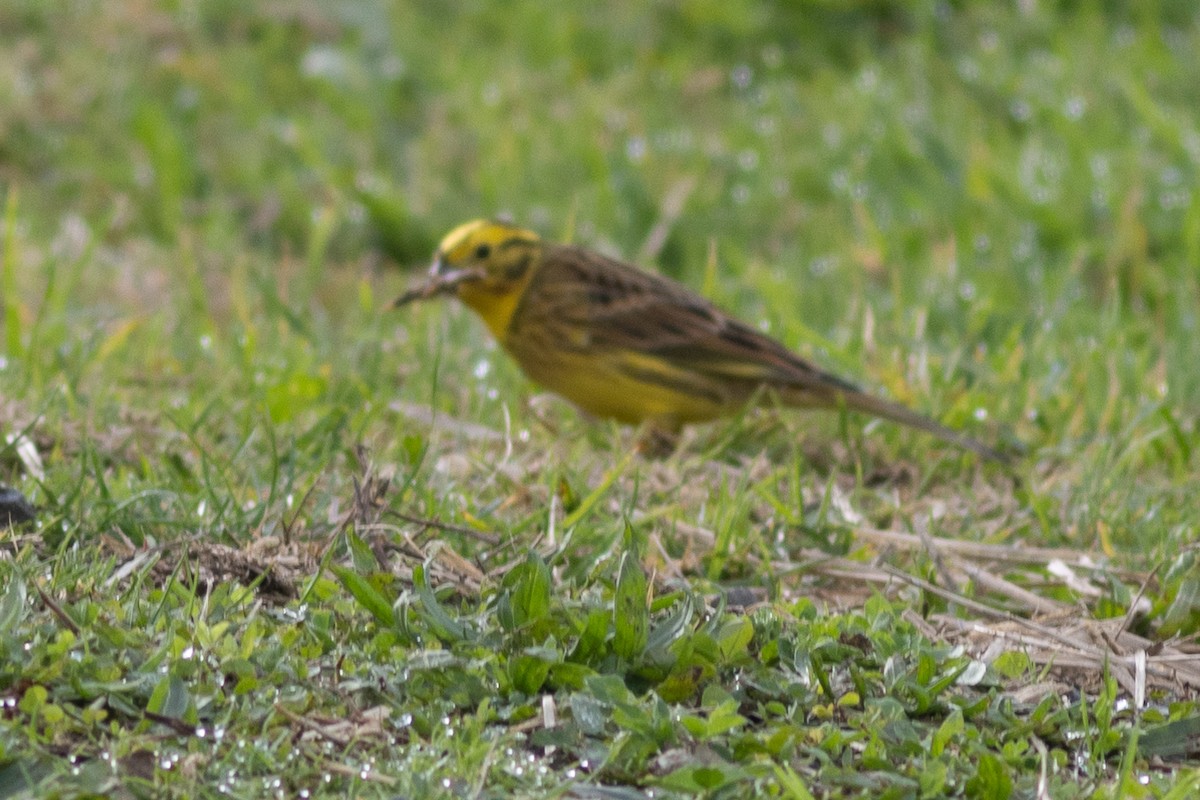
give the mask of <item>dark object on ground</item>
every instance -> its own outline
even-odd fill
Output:
[[[0,486],[0,529],[11,527],[22,523],[35,521],[36,511],[23,494],[16,490],[6,487]]]

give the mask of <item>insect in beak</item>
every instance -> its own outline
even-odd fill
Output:
[[[443,294],[453,293],[460,283],[480,279],[484,276],[482,271],[477,269],[455,269],[447,270],[443,257],[439,252],[435,258],[428,272],[429,280],[425,283],[408,290],[393,302],[392,308],[399,308],[417,300],[422,300]]]

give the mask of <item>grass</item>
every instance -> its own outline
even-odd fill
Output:
[[[1195,657],[1200,616],[1197,311],[1199,305],[1200,19],[1190,3],[734,5],[710,2],[552,11],[537,2],[440,4],[40,3],[0,3],[1,479],[37,506],[38,522],[3,532],[0,566],[0,796],[725,797],[1191,797],[1200,782]],[[656,462],[633,455],[634,434],[537,394],[464,309],[447,302],[387,310],[452,224],[492,213],[661,269],[836,370],[987,440],[1029,448],[1010,474],[919,434],[852,416],[762,411],[690,431],[678,453]]]

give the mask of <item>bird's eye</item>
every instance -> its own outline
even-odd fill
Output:
[[[485,259],[491,254],[491,246],[485,243],[477,246],[474,254],[476,259]]]

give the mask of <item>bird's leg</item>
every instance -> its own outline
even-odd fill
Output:
[[[680,424],[674,420],[670,419],[655,418],[646,421],[641,427],[635,447],[636,451],[644,457],[655,459],[665,458],[674,453],[680,441]]]

